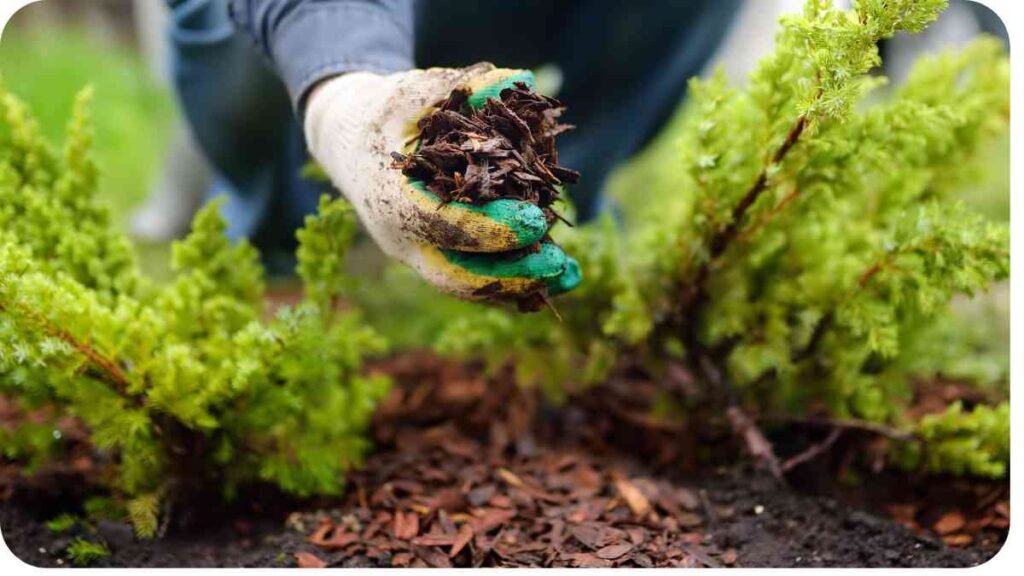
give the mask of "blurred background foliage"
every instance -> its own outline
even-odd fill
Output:
[[[19,29],[15,21],[5,32],[0,43],[0,73],[9,90],[17,94],[29,104],[47,139],[60,142],[74,97],[86,85],[94,85],[97,103],[93,111],[97,145],[97,160],[101,168],[101,193],[119,221],[123,221],[132,209],[145,198],[153,176],[160,165],[174,113],[171,94],[154,81],[145,65],[131,46],[115,42],[100,42],[88,30],[74,26],[48,31]]]

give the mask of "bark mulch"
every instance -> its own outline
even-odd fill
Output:
[[[283,503],[265,495],[245,497],[231,509],[177,510],[178,521],[162,541],[138,542],[120,526],[101,527],[113,554],[99,566],[348,566],[444,567],[453,566],[681,567],[720,566],[968,566],[982,563],[996,552],[1005,537],[1009,501],[1005,483],[909,482],[905,476],[880,476],[846,492],[819,477],[815,495],[780,486],[773,478],[741,464],[686,474],[644,455],[665,452],[651,446],[630,445],[637,431],[623,432],[608,415],[588,413],[587,401],[556,409],[541,404],[536,394],[516,389],[506,374],[487,379],[476,369],[417,354],[384,362],[377,368],[395,375],[399,384],[379,412],[373,429],[377,450],[353,477],[343,499]],[[60,511],[60,501],[39,498],[38,491],[12,490],[0,504],[0,522],[6,542],[19,557],[35,565],[56,566],[67,543],[49,533],[41,523]],[[825,473],[812,467],[801,472],[805,476]],[[970,541],[947,538],[969,533]],[[658,432],[645,441],[669,438]]]

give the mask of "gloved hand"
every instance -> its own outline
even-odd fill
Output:
[[[466,86],[473,91],[469,104],[482,106],[487,97],[497,97],[503,89],[518,81],[533,85],[533,75],[527,71],[500,69],[484,63],[461,69],[432,69],[408,71],[385,76],[363,72],[349,73],[323,81],[309,94],[304,128],[311,153],[355,209],[365,227],[384,252],[410,266],[440,290],[467,299],[514,299],[546,285],[551,296],[572,289],[582,280],[578,264],[554,244],[544,243],[540,251],[515,259],[500,253],[533,245],[545,235],[547,226],[543,212],[533,204],[501,198],[481,206],[453,203],[441,206],[438,198],[391,166],[390,152],[407,152],[408,143],[417,133],[416,122],[457,87]]]

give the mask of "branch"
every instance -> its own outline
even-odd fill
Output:
[[[804,451],[786,460],[782,465],[782,470],[788,474],[792,469],[821,455],[830,449],[841,436],[843,429],[837,427],[832,429],[824,441],[813,445]]]
[[[725,251],[737,236],[740,228],[750,208],[768,188],[768,172],[771,167],[782,162],[798,141],[808,125],[808,118],[802,114],[789,132],[785,140],[771,157],[771,161],[763,167],[754,183],[733,209],[730,223],[712,236],[708,242],[709,256],[701,265],[689,286],[684,292],[675,318],[685,318],[694,310],[698,309],[706,298],[706,283],[713,264]]]
[[[755,422],[738,406],[734,405],[727,408],[726,415],[734,435],[742,438],[749,453],[758,461],[767,465],[773,477],[783,483],[784,468],[779,462],[770,443]]]
[[[773,166],[782,162],[805,130],[808,122],[806,115],[801,115],[789,132],[784,142],[775,152],[772,157],[771,162],[763,167],[754,184],[733,209],[732,218],[728,226],[714,235],[709,243],[710,252],[712,260],[721,255],[736,236],[750,208],[768,187],[768,170]]]
[[[825,417],[794,416],[779,414],[767,414],[759,417],[760,421],[788,424],[796,424],[808,426],[861,431],[874,434],[897,441],[912,441],[919,440],[918,436],[912,432],[905,431],[881,424],[867,421],[850,419],[836,419]]]
[[[122,395],[133,400],[138,400],[136,396],[128,392],[130,380],[115,360],[107,357],[90,345],[80,340],[72,334],[51,324],[46,318],[30,311],[20,310],[20,314],[26,319],[39,325],[46,334],[64,341],[84,357],[96,368],[100,370]],[[0,302],[0,313],[9,309]]]
[[[817,350],[834,321],[834,312],[830,311],[822,316],[822,317],[816,325],[809,339],[807,344],[803,349],[796,352],[791,356],[791,360],[795,363],[811,358],[817,351]]]
[[[859,288],[864,288],[876,274],[880,272],[884,267],[884,263],[876,263],[867,269],[860,277],[858,281]]]
[[[747,240],[756,232],[765,226],[781,212],[787,206],[799,196],[800,190],[799,186],[794,186],[794,188],[776,205],[768,211],[752,225],[738,235],[740,240]]]
[[[117,387],[119,392],[128,397],[135,397],[127,392],[130,382],[127,376],[114,359],[108,358],[93,347],[79,340],[68,332],[52,326],[44,322],[43,326],[49,335],[61,339],[70,345],[96,367],[106,374],[110,381]]]
[[[891,261],[886,259],[871,266],[862,273],[857,282],[856,288],[848,292],[832,310],[824,314],[816,326],[805,348],[794,353],[791,357],[793,362],[799,362],[811,358],[816,352],[826,334],[832,327],[835,321],[835,311],[838,306],[847,301],[859,290],[863,290],[877,274],[891,265]]]

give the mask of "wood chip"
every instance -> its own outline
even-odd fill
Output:
[[[500,468],[495,472],[501,479],[509,485],[518,488],[524,488],[525,486],[524,482],[520,478],[510,471],[504,468]]]
[[[585,568],[605,568],[610,567],[613,565],[611,561],[599,558],[595,554],[585,553],[564,554],[563,557],[571,561],[576,567]]]
[[[474,534],[473,528],[468,524],[464,524],[460,529],[456,539],[453,544],[449,553],[449,557],[454,558],[472,541]]]
[[[607,560],[614,560],[619,558],[631,551],[633,549],[633,545],[629,543],[621,543],[609,545],[597,550],[596,554],[599,558]]]
[[[1009,502],[1004,500],[997,503],[993,506],[993,509],[996,513],[1005,518],[1009,518],[1010,512]]]
[[[647,516],[651,510],[651,506],[650,502],[644,494],[625,478],[621,477],[615,479],[615,485],[619,495],[624,499],[635,516],[642,518]]]
[[[314,554],[302,551],[294,554],[298,568],[324,568],[328,565],[326,562]]]
[[[409,540],[415,537],[419,532],[419,518],[415,513],[409,512],[396,511],[393,522],[392,529],[395,538],[402,540]]]
[[[950,512],[942,516],[933,526],[933,530],[940,535],[947,535],[961,530],[966,523],[963,515],[958,512]]]
[[[970,545],[973,541],[973,537],[968,534],[954,534],[945,536],[942,539],[947,546],[956,547],[962,547]]]

